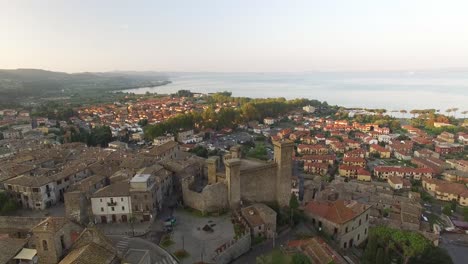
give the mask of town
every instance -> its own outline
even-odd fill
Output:
[[[63,102],[68,114],[55,110],[38,112],[28,107],[0,109],[0,263],[342,263],[450,263],[461,256],[468,246],[468,119],[449,114],[460,109],[452,108],[444,114],[436,109],[411,110],[348,109],[315,100],[255,99],[234,97],[228,92],[204,94],[182,90],[175,94],[128,95],[119,101],[69,107]]]

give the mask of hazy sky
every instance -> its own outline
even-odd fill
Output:
[[[73,72],[82,71],[137,70],[177,71],[303,71],[326,70],[403,70],[452,67],[468,67],[468,0],[367,0],[311,0],[297,1],[215,0],[209,1],[199,0],[129,1],[79,0],[0,0],[0,68],[40,68]]]

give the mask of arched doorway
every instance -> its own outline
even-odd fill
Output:
[[[126,223],[127,221],[127,215],[122,215],[121,218],[122,222]]]
[[[117,215],[112,215],[112,222],[115,223],[117,221],[116,216]]]

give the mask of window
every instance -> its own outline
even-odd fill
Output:
[[[346,227],[345,232],[346,233],[348,233],[348,227]]]
[[[362,222],[360,218],[359,223],[360,226]]]
[[[11,185],[8,185],[8,189],[11,190],[13,189]]]
[[[363,233],[367,234],[367,228],[365,228],[365,232]]]
[[[102,206],[101,208],[101,212],[104,212],[104,208]]]
[[[36,193],[39,192],[39,188],[32,188],[32,191]]]
[[[361,239],[360,238],[360,234],[358,234],[357,240]]]
[[[102,202],[102,199],[100,199],[100,202]]]
[[[138,211],[138,205],[136,205],[135,208],[136,211]]]
[[[370,215],[366,214],[366,222],[368,220],[369,216]]]
[[[149,209],[148,205],[145,205],[146,211],[149,211]]]
[[[110,208],[112,209],[110,210],[115,211],[115,208],[113,207]]]
[[[43,250],[46,251],[48,250],[48,244],[46,240],[43,240],[42,243]]]
[[[123,202],[123,198],[121,198],[121,202]]]
[[[125,207],[123,205],[122,207],[122,211],[125,211]]]
[[[147,195],[145,193],[144,198],[145,199],[147,199]]]
[[[113,202],[114,204],[113,198],[110,198],[112,204]]]

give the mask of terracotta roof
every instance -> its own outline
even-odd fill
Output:
[[[94,227],[91,227],[84,230],[77,239],[75,243],[74,243],[70,252],[59,264],[69,264],[73,263],[86,264],[102,264],[112,263],[118,258],[117,251],[114,247],[109,239],[104,236],[101,232]]]
[[[70,222],[69,220],[64,217],[48,217],[33,228],[33,232],[49,231],[54,233],[58,231],[65,225]]]
[[[371,173],[365,169],[362,169],[361,167],[361,169],[357,171],[357,173],[358,175],[371,176]]]
[[[384,172],[382,173],[389,172],[401,173],[408,174],[412,174],[410,173],[417,174],[422,174],[431,173],[432,175],[433,171],[431,169],[427,168],[413,168],[409,167],[393,166],[376,166],[374,169],[375,172]]]
[[[118,182],[107,186],[99,190],[91,196],[94,198],[99,197],[116,197],[129,196],[130,194],[130,184],[127,182]]]
[[[345,223],[351,220],[366,211],[370,207],[367,205],[361,204],[355,201],[350,201],[338,200],[333,202],[327,201],[311,201],[306,205],[304,210],[309,213],[319,216],[328,220],[334,223],[341,224]]]
[[[176,147],[177,147],[178,143],[174,141],[169,141],[159,146],[154,146],[149,152],[150,155],[155,156],[159,156],[171,150]]]
[[[27,241],[26,239],[8,238],[10,237],[2,238],[0,236],[0,264],[10,263],[9,261],[16,256],[21,249],[26,245]]]
[[[376,151],[381,152],[389,152],[389,150],[384,147],[381,146],[376,144],[371,144],[370,147],[371,148]]]
[[[51,179],[45,176],[35,176],[37,177],[26,175],[21,175],[19,176],[14,178],[6,181],[5,183],[8,184],[23,186],[30,187],[40,187],[45,185],[51,182],[53,182],[53,179]]]

